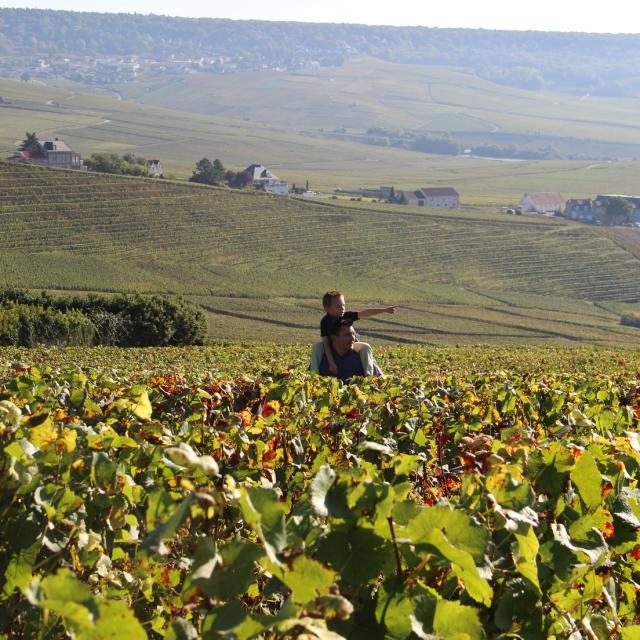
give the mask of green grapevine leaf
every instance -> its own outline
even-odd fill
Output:
[[[237,538],[227,543],[217,552],[211,540],[206,540],[200,543],[195,555],[193,569],[184,586],[183,593],[188,594],[195,587],[199,587],[208,597],[225,599],[244,594],[253,581],[253,573],[255,569],[256,562],[264,556],[264,552],[259,546]]]
[[[248,487],[240,490],[240,504],[244,518],[258,535],[264,544],[267,554],[272,562],[279,564],[277,554],[283,551],[287,545],[287,535],[285,525],[285,516],[287,509],[286,505],[280,502],[278,494],[273,490]]]
[[[327,595],[336,579],[336,573],[324,567],[318,562],[305,556],[298,556],[293,561],[291,570],[284,571],[281,578],[286,585],[292,590],[291,597],[293,601],[299,604],[304,604],[309,602],[320,596]]]
[[[533,527],[529,527],[526,534],[515,533],[516,541],[513,546],[513,556],[516,567],[520,574],[540,593],[540,586],[538,576],[537,562],[536,560],[539,548],[539,543],[534,531]]]
[[[26,516],[20,518],[8,531],[7,547],[10,554],[8,564],[4,576],[5,580],[3,590],[6,595],[10,595],[15,590],[24,591],[32,578],[32,571],[42,545],[42,537],[40,528],[30,517]]]
[[[596,463],[592,455],[588,452],[584,452],[580,457],[571,473],[571,479],[576,487],[583,502],[590,512],[599,506],[601,502],[601,476]]]
[[[124,637],[128,640],[147,640],[148,636],[143,628],[125,602],[113,600],[99,602],[98,607],[98,614],[93,627],[81,629],[77,635],[78,640],[120,640]]]

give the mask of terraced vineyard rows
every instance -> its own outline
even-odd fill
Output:
[[[595,228],[546,219],[510,219],[477,213],[352,208],[278,198],[262,194],[205,188],[178,183],[40,169],[0,163],[0,260],[7,264],[12,256],[33,256],[33,267],[46,264],[47,257],[72,264],[81,257],[102,264],[127,265],[151,287],[189,294],[220,293],[238,295],[313,295],[340,282],[357,291],[396,291],[400,302],[423,298],[432,286],[445,285],[469,290],[523,293],[603,302],[640,301],[640,263],[637,258]],[[77,288],[78,277],[43,282],[34,277],[31,287]],[[129,289],[127,281],[116,281],[107,268],[104,289]]]

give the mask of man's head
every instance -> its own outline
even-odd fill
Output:
[[[323,306],[327,315],[334,318],[340,318],[344,313],[346,308],[344,296],[338,291],[329,291],[324,294],[322,302],[323,302]]]
[[[337,319],[330,327],[329,332],[331,343],[336,352],[342,355],[352,350],[356,339],[356,334],[351,323],[344,323]]]

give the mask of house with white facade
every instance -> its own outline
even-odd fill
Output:
[[[260,164],[252,164],[243,171],[251,176],[254,186],[268,192],[280,195],[288,195],[288,184],[280,179],[268,169],[264,166]]]
[[[525,193],[519,204],[519,206],[523,212],[547,214],[548,213],[562,212],[565,208],[566,200],[559,192],[533,192],[531,193]]]
[[[424,196],[424,206],[434,208],[445,208],[452,209],[459,208],[459,194],[453,187],[437,187],[433,188],[423,187],[420,190]]]

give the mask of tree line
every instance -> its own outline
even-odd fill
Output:
[[[200,308],[184,301],[163,296],[119,295],[110,297],[91,294],[85,297],[56,298],[45,292],[33,294],[23,290],[0,290],[0,345],[32,347],[40,344],[66,346],[83,346],[106,345],[126,347],[201,345],[206,340],[207,328],[205,316]]]

